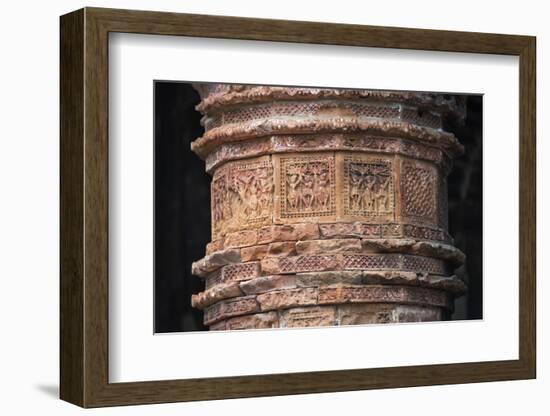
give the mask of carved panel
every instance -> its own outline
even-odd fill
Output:
[[[269,258],[262,260],[261,265],[263,274],[289,274],[309,272],[318,272],[332,270],[404,270],[418,272],[423,272],[433,274],[444,274],[448,271],[444,261],[440,259],[415,255],[396,253],[383,253],[364,254],[335,254],[305,255],[276,258]]]
[[[240,263],[224,266],[222,270],[222,274],[221,278],[223,282],[227,282],[248,280],[259,276],[260,270],[259,262],[255,261],[255,262]]]
[[[357,255],[343,255],[342,264],[342,268],[348,270],[376,270],[395,269],[399,269],[401,265],[401,256],[397,254],[387,254],[383,255],[377,254],[369,255],[359,254]]]
[[[346,155],[343,159],[343,178],[342,193],[343,215],[347,217],[359,217],[366,220],[377,222],[388,222],[394,219],[395,202],[393,173],[391,160],[367,156],[356,156]]]
[[[421,271],[426,272],[432,274],[436,274],[443,275],[447,272],[447,268],[445,264],[442,260],[429,257],[420,256],[412,255],[403,255],[403,268],[408,270],[415,271]]]
[[[441,177],[440,180],[438,195],[438,202],[439,224],[443,229],[448,229],[448,186],[446,177]]]
[[[418,110],[417,108],[405,107],[402,111],[401,117],[404,121],[415,124],[433,128],[436,129],[441,129],[441,117],[440,115],[430,111],[426,111]]]
[[[404,162],[402,166],[401,179],[401,188],[402,206],[403,216],[410,217],[419,220],[433,223],[437,223],[437,175],[435,169],[428,165],[409,162]]]
[[[446,235],[444,231],[427,227],[419,226],[411,224],[406,224],[403,228],[405,237],[411,237],[419,239],[433,240],[440,241],[448,241],[449,239]]]
[[[335,307],[303,307],[301,308],[295,308],[286,310],[281,313],[281,326],[286,327],[305,327],[328,326],[335,325],[336,315]]]
[[[249,280],[259,276],[260,274],[260,265],[258,261],[250,261],[250,262],[230,264],[222,267],[208,274],[205,279],[205,288],[210,289],[218,284],[225,283]]]
[[[320,305],[325,304],[333,304],[350,302],[367,303],[373,302],[382,303],[401,303],[438,306],[445,307],[449,307],[449,299],[447,294],[443,291],[433,289],[414,287],[391,286],[361,286],[333,287],[329,286],[320,288],[318,302]]]
[[[259,312],[259,306],[254,296],[245,296],[241,297],[218,302],[205,309],[203,321],[205,325],[210,325],[218,321],[229,317]]]
[[[294,273],[298,272],[321,271],[337,268],[337,256],[333,255],[312,255],[310,256],[292,256],[279,259],[278,264],[280,273]]]
[[[214,115],[206,119],[205,126],[207,130],[219,127],[223,125],[248,123],[260,120],[272,118],[286,118],[299,116],[302,117],[314,117],[320,115],[341,115],[361,117],[392,119],[397,120],[400,114],[399,107],[395,105],[376,105],[351,101],[347,102],[338,101],[332,102],[328,101],[308,102],[299,102],[293,102],[279,103],[275,104],[271,102],[267,104],[241,107],[236,110],[228,111]]]
[[[273,200],[272,193],[273,182],[272,177],[272,169],[269,157],[251,160],[230,162],[215,172],[211,187],[212,231],[213,236],[225,235],[227,232],[240,230],[252,226],[258,226],[271,222]]]
[[[277,312],[270,312],[266,313],[260,313],[251,315],[247,315],[235,317],[227,320],[226,326],[227,330],[241,330],[246,329],[269,328],[274,328],[279,327],[279,323],[278,316]]]
[[[235,142],[229,142],[221,144],[206,156],[206,172],[211,172],[218,166],[228,161],[238,160],[270,154],[302,152],[306,150],[321,151],[359,151],[391,155],[398,154],[417,159],[427,160],[440,165],[445,163],[443,153],[440,149],[410,140],[390,137],[366,135],[362,133],[355,133],[351,132],[346,134],[334,133],[296,134],[283,134]]]
[[[326,154],[314,156],[285,156],[278,158],[278,176],[276,186],[276,193],[278,201],[276,208],[276,216],[278,221],[289,222],[301,221],[305,219],[329,219],[334,218],[336,211],[334,154]]]

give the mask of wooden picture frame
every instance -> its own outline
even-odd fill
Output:
[[[536,120],[535,57],[535,37],[336,24],[92,8],[85,8],[63,16],[60,21],[61,37],[60,63],[61,67],[61,168],[60,369],[60,395],[62,399],[83,407],[91,407],[342,391],[536,378],[536,329],[535,252],[536,245],[535,134]],[[297,373],[126,383],[109,383],[108,370],[108,36],[112,32],[322,44],[509,55],[519,56],[520,175],[519,360],[514,360]]]

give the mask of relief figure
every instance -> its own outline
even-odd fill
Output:
[[[319,162],[313,162],[311,163],[299,163],[288,167],[286,171],[286,201],[288,210],[296,212],[307,212],[326,211],[329,207],[331,200],[331,184],[329,167],[327,163]]]
[[[370,163],[350,162],[348,166],[348,187],[347,204],[349,210],[361,213],[386,213],[391,211],[391,172],[388,166]]]
[[[212,182],[213,214],[213,225],[217,233],[227,228],[236,228],[240,223],[258,220],[268,216],[271,208],[272,194],[271,190],[272,180],[268,169],[262,167],[249,169],[229,169]]]

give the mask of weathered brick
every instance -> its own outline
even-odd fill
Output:
[[[223,268],[221,268],[209,273],[205,276],[205,289],[209,289],[218,284],[222,283],[222,273]]]
[[[258,233],[258,244],[263,244],[280,241],[295,241],[319,238],[319,226],[315,223],[299,223],[301,224],[285,225],[275,225],[262,227]]]
[[[411,249],[416,242],[416,240],[408,239],[362,239],[362,245],[363,251],[368,252],[405,252]]]
[[[248,295],[263,293],[268,291],[292,288],[296,288],[296,277],[293,275],[276,275],[272,276],[263,276],[241,283],[240,285],[241,291]]]
[[[453,246],[447,244],[434,242],[420,241],[422,242],[417,242],[412,246],[410,251],[412,253],[424,256],[440,258],[455,265],[462,265],[465,261],[465,254],[461,251]]]
[[[306,307],[294,308],[281,311],[281,317],[280,321],[281,327],[307,327],[328,326],[332,326],[336,324],[336,316],[335,307],[331,306],[314,306],[310,307]]]
[[[204,277],[210,272],[214,271],[225,265],[233,263],[237,263],[241,261],[240,250],[234,249],[227,249],[220,251],[218,251],[210,255],[208,255],[192,264],[192,273],[197,276]]]
[[[223,250],[224,246],[224,240],[222,239],[218,239],[207,244],[206,249],[206,255],[209,255],[217,251]]]
[[[223,267],[221,273],[221,281],[226,282],[242,281],[252,279],[260,275],[260,262],[256,261],[251,262],[231,264]]]
[[[254,313],[261,311],[255,296],[245,296],[232,299],[221,301],[212,305],[212,306],[205,308],[204,319],[204,325],[210,325],[220,320],[235,316]]]
[[[235,248],[251,246],[255,245],[257,242],[257,230],[245,230],[237,232],[230,233],[225,236],[224,245],[225,248]]]
[[[210,325],[209,330],[212,331],[226,330],[226,321],[221,320],[220,322]]]
[[[338,314],[338,318],[340,325],[358,325],[395,322],[393,311],[396,306],[389,304],[376,304],[357,304],[351,305],[349,304],[337,306]]]
[[[279,327],[279,321],[277,312],[273,311],[265,313],[259,313],[251,315],[248,315],[231,318],[227,320],[226,326],[228,330],[235,330],[258,329],[275,328]]]
[[[292,256],[296,254],[296,242],[288,241],[279,242],[269,243],[268,249],[267,256],[272,257],[278,257],[282,256],[286,257],[288,256]]]
[[[262,273],[265,274],[283,274],[316,271],[333,270],[339,268],[339,258],[335,255],[311,255],[309,256],[296,256],[277,258],[264,258],[261,263]]]
[[[268,249],[268,245],[253,245],[255,246],[245,247],[241,249],[241,261],[245,262],[263,259],[267,254]]]
[[[361,240],[357,238],[349,238],[347,239],[338,239],[316,240],[310,240],[298,241],[296,244],[296,252],[300,255],[306,255],[324,253],[353,252],[360,252],[362,249]]]
[[[243,295],[238,282],[232,282],[228,283],[223,283],[216,285],[209,289],[202,292],[197,295],[192,295],[192,306],[201,309],[217,302],[224,299],[237,297]]]
[[[363,272],[347,271],[322,271],[320,272],[313,272],[297,273],[294,277],[297,286],[301,287],[316,286],[325,286],[337,284],[361,284],[363,279]]]
[[[424,306],[406,305],[400,305],[396,306],[393,312],[394,318],[396,322],[423,322],[438,321],[442,319],[442,312],[441,308],[428,307]]]
[[[363,238],[373,238],[380,237],[382,232],[381,229],[381,225],[375,224],[367,224],[356,222],[352,223],[335,223],[319,224],[320,236],[326,238],[346,238],[350,237]]]
[[[268,292],[258,295],[256,299],[260,306],[262,311],[267,310],[274,310],[306,305],[313,305],[317,304],[318,292],[317,288],[301,288],[297,289],[293,289]]]
[[[320,234],[322,237],[331,238],[337,237],[339,238],[353,236],[361,236],[356,233],[353,223],[330,223],[328,224],[319,224]]]
[[[318,304],[325,304],[350,303],[398,303],[449,307],[449,302],[448,295],[443,291],[425,288],[415,287],[393,286],[344,286],[340,285],[336,286],[319,288]]]

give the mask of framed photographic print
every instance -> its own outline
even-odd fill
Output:
[[[536,371],[535,296],[535,47],[534,37],[89,8],[61,16],[61,398],[84,407],[91,407],[535,378]]]

